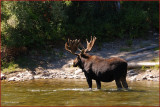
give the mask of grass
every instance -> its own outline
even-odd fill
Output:
[[[34,69],[37,65],[37,62],[32,60],[33,59],[30,59],[29,55],[28,57],[24,56],[21,56],[17,58],[13,61],[7,62],[2,61],[2,68],[1,69],[2,73],[8,73],[14,71],[21,71],[25,69],[34,70]]]
[[[159,57],[155,57],[157,58],[154,58],[150,61],[153,62],[159,62]]]
[[[13,61],[8,63],[3,64],[1,65],[6,65],[4,66],[6,67],[2,66],[1,70],[2,68],[2,71],[0,72],[4,73],[8,73],[14,71],[19,70],[19,67],[17,63],[16,65]]]
[[[159,50],[159,47],[158,47],[153,50],[155,51]]]
[[[143,66],[141,68],[142,71],[146,71],[148,69],[152,69],[159,70],[159,65],[157,65],[149,67]],[[157,58],[154,58],[150,61],[153,62],[159,62],[159,57],[155,57]]]
[[[26,56],[21,56],[14,58],[15,59],[9,62],[2,61],[2,68],[1,69],[2,73],[8,73],[14,71],[22,71],[24,69],[31,70],[35,70],[36,66],[37,68],[39,64],[40,66],[40,62],[42,62],[35,59],[31,58],[32,57],[28,55]]]
[[[1,69],[2,73],[8,73],[14,71],[23,71],[21,70],[25,69],[33,71],[36,70],[34,69],[40,66],[41,67],[45,67],[47,63],[56,59],[56,58],[60,59],[65,57],[64,52],[62,51],[55,52],[54,50],[46,51],[48,50],[42,50],[40,51],[32,51],[27,55],[22,55],[15,58],[13,60],[9,62],[1,61],[2,62],[2,66]]]

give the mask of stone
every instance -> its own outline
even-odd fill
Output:
[[[146,72],[151,72],[151,70],[149,69],[147,69]]]
[[[40,79],[42,77],[40,75],[36,75],[35,74],[34,79]]]
[[[153,81],[159,81],[159,78],[153,78]]]
[[[42,76],[48,77],[52,74],[48,72],[50,71],[45,70],[44,72],[43,70]]]
[[[139,79],[135,79],[138,81],[142,80],[138,78]]]
[[[64,79],[65,79],[68,77],[66,76],[61,77]]]
[[[147,77],[143,77],[142,80],[147,80]]]
[[[70,79],[71,79],[75,78],[72,76],[67,77]]]
[[[1,73],[1,80],[7,79],[6,78],[6,76],[5,75]]]
[[[80,79],[80,76],[77,75],[73,77],[76,79]]]
[[[39,68],[35,68],[35,71],[36,75],[40,74],[45,70],[41,67],[37,67]]]
[[[143,76],[142,79],[142,80],[146,80],[149,75],[147,74]]]
[[[154,78],[154,76],[152,75],[148,76],[151,78]]]
[[[153,81],[153,79],[151,78],[147,78],[148,81]]]
[[[133,70],[129,70],[127,74],[129,76],[133,76],[138,74]]]
[[[20,81],[20,79],[14,76],[15,77],[11,77],[7,80],[10,81]]]
[[[79,69],[75,71],[75,75],[77,75],[81,73],[82,71],[82,69]]]
[[[131,81],[136,81],[136,77],[138,77],[136,75],[131,77],[128,79]]]

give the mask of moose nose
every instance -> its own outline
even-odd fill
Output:
[[[76,67],[77,66],[73,61],[73,67]]]

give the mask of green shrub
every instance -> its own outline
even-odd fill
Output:
[[[112,41],[118,39],[122,39],[127,38],[125,39],[131,40],[135,38],[142,37],[146,36],[148,30],[152,29],[159,30],[159,1],[154,2],[150,1],[143,2],[129,1],[120,1],[121,7],[119,11],[116,6],[117,1],[2,1],[1,4],[2,11],[1,14],[1,41],[3,47],[26,47],[30,49],[37,49],[46,48],[50,44],[54,44],[58,45],[65,42],[67,38],[75,39],[76,38],[81,39],[83,43],[87,37],[89,40],[91,35],[97,37],[97,44],[100,44],[105,41]],[[128,45],[132,45],[131,41],[128,41]]]

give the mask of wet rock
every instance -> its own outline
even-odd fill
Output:
[[[1,80],[7,79],[6,78],[6,76],[5,75],[1,73]]]
[[[147,78],[148,77],[144,76],[143,75],[142,80],[147,80]]]
[[[16,77],[11,77],[7,80],[10,81],[20,81],[20,79]]]
[[[137,75],[133,76],[128,79],[131,81],[136,81],[136,79]]]
[[[8,81],[23,81],[30,80],[34,79],[34,78],[30,71],[26,71],[24,72],[20,72],[16,73],[10,77],[9,76]]]
[[[60,75],[65,75],[65,72],[61,72]]]
[[[53,77],[48,77],[43,76],[43,77],[40,78],[44,79],[51,79]]]
[[[60,78],[66,79],[67,77],[68,76],[64,76]]]
[[[148,81],[153,81],[153,79],[151,78],[147,78]]]
[[[71,79],[75,78],[72,76],[67,77],[70,79]]]
[[[73,77],[76,79],[80,79],[80,76],[76,75]]]
[[[135,80],[140,81],[142,80],[139,78]]]
[[[41,74],[43,73],[44,69],[41,67],[37,67],[39,68],[35,68],[35,71],[36,75]]]
[[[75,75],[77,75],[81,73],[82,73],[82,69],[79,69],[75,71]]]
[[[42,72],[42,76],[50,76],[50,72],[46,70]]]
[[[36,75],[35,74],[34,79],[40,79],[41,77],[41,75]]]
[[[127,74],[127,76],[133,76],[138,74],[133,70],[129,70]]]
[[[159,78],[153,78],[153,81],[159,81]]]
[[[151,72],[151,70],[149,69],[147,69],[146,72]]]
[[[152,75],[150,75],[149,78],[156,78]]]

